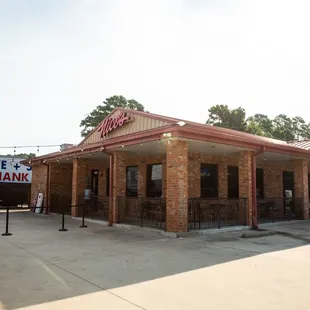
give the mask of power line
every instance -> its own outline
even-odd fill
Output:
[[[53,147],[60,147],[61,145],[59,144],[57,145],[32,145],[26,146],[28,145],[21,146],[15,145],[17,146],[0,146],[0,149],[8,149],[25,148],[36,148]]]

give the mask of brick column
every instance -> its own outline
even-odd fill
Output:
[[[201,162],[197,155],[195,154],[189,154],[188,157],[188,197],[191,198],[196,197],[200,197],[201,187]]]
[[[248,151],[242,151],[239,155],[239,164],[238,162],[239,168],[239,197],[242,198],[246,198],[246,209],[247,207],[246,214],[247,218],[246,221],[247,225],[252,225],[252,165],[251,167],[252,161],[252,152]]]
[[[228,198],[228,174],[227,165],[228,164],[220,162],[218,166],[218,171],[219,189],[219,198]]]
[[[167,200],[166,205],[166,230],[170,232],[188,232],[188,145],[187,141],[177,140],[167,140],[166,147],[166,176],[167,180],[166,187],[166,196]]]
[[[138,166],[138,197],[146,197],[147,185],[147,167],[146,163],[140,163]]]
[[[74,159],[73,162],[72,183],[72,206],[76,206],[79,202],[79,197],[84,197],[84,191],[86,186],[87,170],[87,160],[85,159]],[[71,211],[71,215],[74,216],[78,216],[79,213],[77,208],[72,208]]]
[[[294,160],[294,171],[295,193],[295,197],[297,198],[301,198],[302,202],[302,218],[305,219],[309,219],[309,203],[308,182],[308,161],[306,160]],[[296,211],[298,212],[298,208]],[[298,201],[297,204],[298,206]]]
[[[116,199],[119,197],[126,197],[126,153],[122,152],[114,152],[113,155],[113,207],[112,205],[113,211],[113,223],[117,223],[125,210],[126,204],[125,199]]]

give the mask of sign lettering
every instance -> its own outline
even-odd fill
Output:
[[[130,119],[129,117],[125,112],[121,112],[118,116],[109,118],[104,120],[99,127],[97,131],[100,132],[100,137],[102,138],[115,129],[124,125]]]
[[[15,158],[13,162],[11,158],[1,158],[0,156],[0,183],[31,183],[32,177],[32,167],[28,167],[21,164],[22,159],[17,159]]]

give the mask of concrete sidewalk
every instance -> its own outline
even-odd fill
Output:
[[[308,285],[310,278],[310,249],[305,241],[280,235],[250,239],[240,239],[241,232],[212,234],[180,239],[164,237],[159,232],[138,228],[110,227],[93,223],[86,223],[89,227],[81,229],[77,220],[69,219],[66,223],[69,232],[59,232],[60,224],[60,217],[51,215],[47,216],[28,213],[15,213],[11,215],[11,237],[0,237],[0,299],[3,309],[156,309],[275,309],[310,309],[310,301]],[[0,214],[0,233],[4,228],[4,215]]]

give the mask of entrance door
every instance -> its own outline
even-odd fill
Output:
[[[91,170],[91,191],[94,197],[98,196],[98,181],[99,171],[97,170]]]
[[[294,211],[294,172],[288,171],[284,171],[283,174],[283,187],[284,207],[284,214],[287,215],[292,213],[296,213]]]

